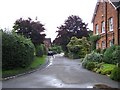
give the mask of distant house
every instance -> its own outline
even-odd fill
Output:
[[[45,38],[44,43],[47,49],[48,50],[51,46],[51,38]]]
[[[118,45],[120,45],[120,0],[98,0],[97,4],[96,5],[92,20],[93,26],[93,35],[100,35],[101,37],[96,43],[96,47],[97,49],[100,48],[104,49],[105,48],[112,46],[113,44]]]

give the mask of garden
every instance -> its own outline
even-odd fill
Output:
[[[114,45],[106,49],[102,50],[99,49],[99,50],[92,51],[90,54],[86,54],[85,58],[82,59],[82,66],[87,69],[100,74],[109,76],[111,79],[118,81],[120,81],[120,54],[119,56],[120,52],[120,46],[118,46]]]
[[[82,21],[82,19],[78,16],[74,15],[70,15],[61,26],[59,26],[57,31],[55,31],[59,33],[58,34],[53,43],[57,44],[55,45],[60,45],[62,48],[66,57],[73,59],[80,59],[82,63],[83,68],[85,68],[89,70],[93,71],[97,73],[109,76],[112,79],[118,81],[120,81],[120,50],[120,46],[114,45],[106,49],[97,49],[96,51],[96,41],[100,39],[100,35],[93,35],[93,31],[89,30],[88,31],[87,25],[86,23]]]

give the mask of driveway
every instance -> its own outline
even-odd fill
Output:
[[[101,83],[104,84],[108,85],[114,88],[119,88],[118,83],[118,82],[112,80],[108,77],[104,75],[97,74],[93,72],[87,70],[83,68],[82,67],[80,61],[78,59],[76,60],[69,59],[64,57],[61,55],[57,55],[53,58],[54,57],[48,57],[51,63],[45,68],[44,68],[33,73],[18,77],[10,80],[4,81],[3,80],[2,86],[3,84],[3,88],[89,88],[95,84]]]

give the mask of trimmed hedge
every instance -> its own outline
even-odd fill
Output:
[[[22,68],[26,67],[30,65],[34,58],[34,46],[31,41],[32,40],[27,39],[22,36],[18,36],[18,35],[6,32],[2,32],[2,67],[3,71],[5,69],[10,69],[19,68],[23,67]]]

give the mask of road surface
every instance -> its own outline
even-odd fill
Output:
[[[79,60],[73,60],[66,58],[61,55],[56,55],[55,58],[51,57],[51,59],[49,56],[50,62],[50,63],[47,67],[30,74],[24,75],[11,80],[3,81],[2,84],[3,88],[91,88],[94,84],[98,84],[100,83],[108,85],[114,88],[119,88],[118,83],[118,82],[112,80],[108,77],[104,75],[97,74],[93,72],[87,70],[83,68],[82,68],[81,64]]]

